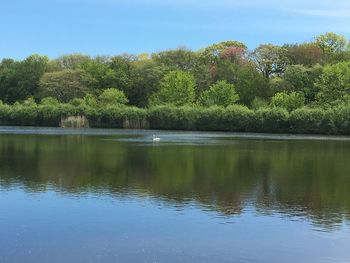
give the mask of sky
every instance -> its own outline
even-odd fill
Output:
[[[345,36],[350,40],[350,0],[124,0],[0,0],[0,58],[10,57],[17,59],[21,59],[33,54],[41,54],[54,58],[64,54],[81,53],[93,56],[98,55],[114,55],[124,53],[137,54],[147,52],[156,52],[173,48],[185,47],[196,50],[218,42],[229,40],[236,40],[244,42],[251,50],[261,43],[269,43],[278,44],[310,41],[317,35],[331,31]]]

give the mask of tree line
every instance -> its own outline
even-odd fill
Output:
[[[200,107],[204,108],[217,107],[227,108],[239,105],[250,110],[282,109],[290,113],[296,110],[326,109],[350,105],[350,42],[343,36],[331,32],[316,37],[310,42],[280,45],[263,44],[250,51],[245,44],[237,41],[228,41],[215,44],[197,51],[181,48],[150,54],[107,56],[92,57],[80,54],[65,55],[54,59],[39,55],[32,55],[21,61],[5,58],[0,62],[0,104],[9,107],[21,105],[59,105],[84,106],[92,108],[133,106],[139,108],[151,109],[155,107]]]

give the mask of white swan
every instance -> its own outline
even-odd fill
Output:
[[[160,139],[158,136],[157,138],[155,134],[153,134],[153,142],[157,142],[161,140]]]

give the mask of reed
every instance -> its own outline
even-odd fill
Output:
[[[81,116],[80,115],[76,116],[69,116],[61,119],[60,126],[62,128],[89,128],[89,124],[88,120],[85,116]]]

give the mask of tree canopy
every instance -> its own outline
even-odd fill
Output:
[[[241,41],[229,40],[213,44],[196,51],[183,47],[153,53],[129,54],[122,54],[111,56],[99,56],[93,57],[79,53],[64,55],[54,59],[39,55],[32,55],[22,60],[3,58],[0,62],[0,100],[5,104],[13,104],[17,102],[32,101],[39,103],[47,97],[66,103],[78,98],[74,103],[96,105],[111,99],[112,103],[135,106],[141,108],[157,105],[170,104],[177,106],[188,105],[224,105],[239,104],[252,108],[262,105],[282,104],[278,100],[287,101],[296,96],[303,96],[305,106],[310,108],[349,102],[350,93],[349,83],[350,43],[344,36],[329,32],[316,37],[310,42],[286,44],[282,45],[262,44],[252,51]]]

